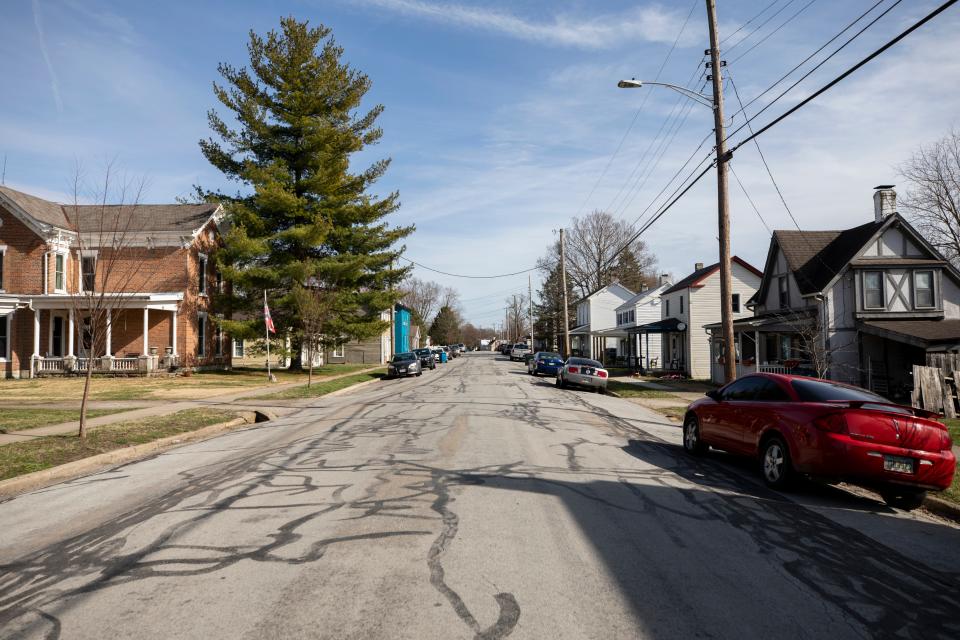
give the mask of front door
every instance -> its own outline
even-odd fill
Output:
[[[64,320],[63,316],[53,316],[52,320],[51,341],[50,350],[53,357],[63,357],[65,353],[64,344],[65,339]]]

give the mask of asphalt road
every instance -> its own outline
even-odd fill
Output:
[[[550,381],[523,374],[522,366],[488,354],[470,354],[416,379],[383,382],[338,398],[321,399],[294,415],[0,503],[0,638],[537,638],[960,638],[960,529],[932,518],[892,511],[875,501],[831,488],[809,486],[787,497],[765,489],[748,463],[717,453],[695,460],[682,453],[679,429],[629,401],[584,392],[556,390]]]

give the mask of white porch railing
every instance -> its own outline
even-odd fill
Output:
[[[759,372],[785,374],[790,374],[790,369],[784,365],[780,364],[762,364],[758,365],[737,363],[736,368],[736,374],[738,378],[750,373]],[[714,362],[711,367],[712,373],[712,380],[717,383],[723,382],[725,376],[724,367],[722,364]]]
[[[778,364],[766,364],[760,365],[756,369],[760,372],[783,374],[787,374],[790,373],[790,369],[784,365]]]
[[[139,358],[135,357],[122,357],[113,359],[113,370],[118,371],[126,371],[124,372],[137,371],[139,368]]]
[[[77,371],[82,371],[84,372],[88,370],[90,361],[90,358],[86,357],[78,357],[76,361],[76,367]]]
[[[36,359],[36,370],[39,373],[54,372],[63,372],[65,368],[63,357],[41,357]]]

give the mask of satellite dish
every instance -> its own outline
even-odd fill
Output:
[[[684,331],[687,327],[685,323],[681,322],[679,324],[678,322],[677,329],[680,331]]]

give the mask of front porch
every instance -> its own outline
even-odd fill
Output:
[[[757,372],[804,375],[817,376],[816,366],[811,360],[805,335],[814,319],[807,313],[790,313],[786,314],[770,314],[741,319],[734,321],[734,331],[737,377]],[[723,339],[720,324],[716,323],[705,327],[711,334],[711,383],[725,384]]]
[[[686,375],[687,371],[686,353],[687,326],[677,318],[669,318],[629,328],[627,332],[627,345],[630,350],[629,365],[636,370],[646,374],[657,375]]]

